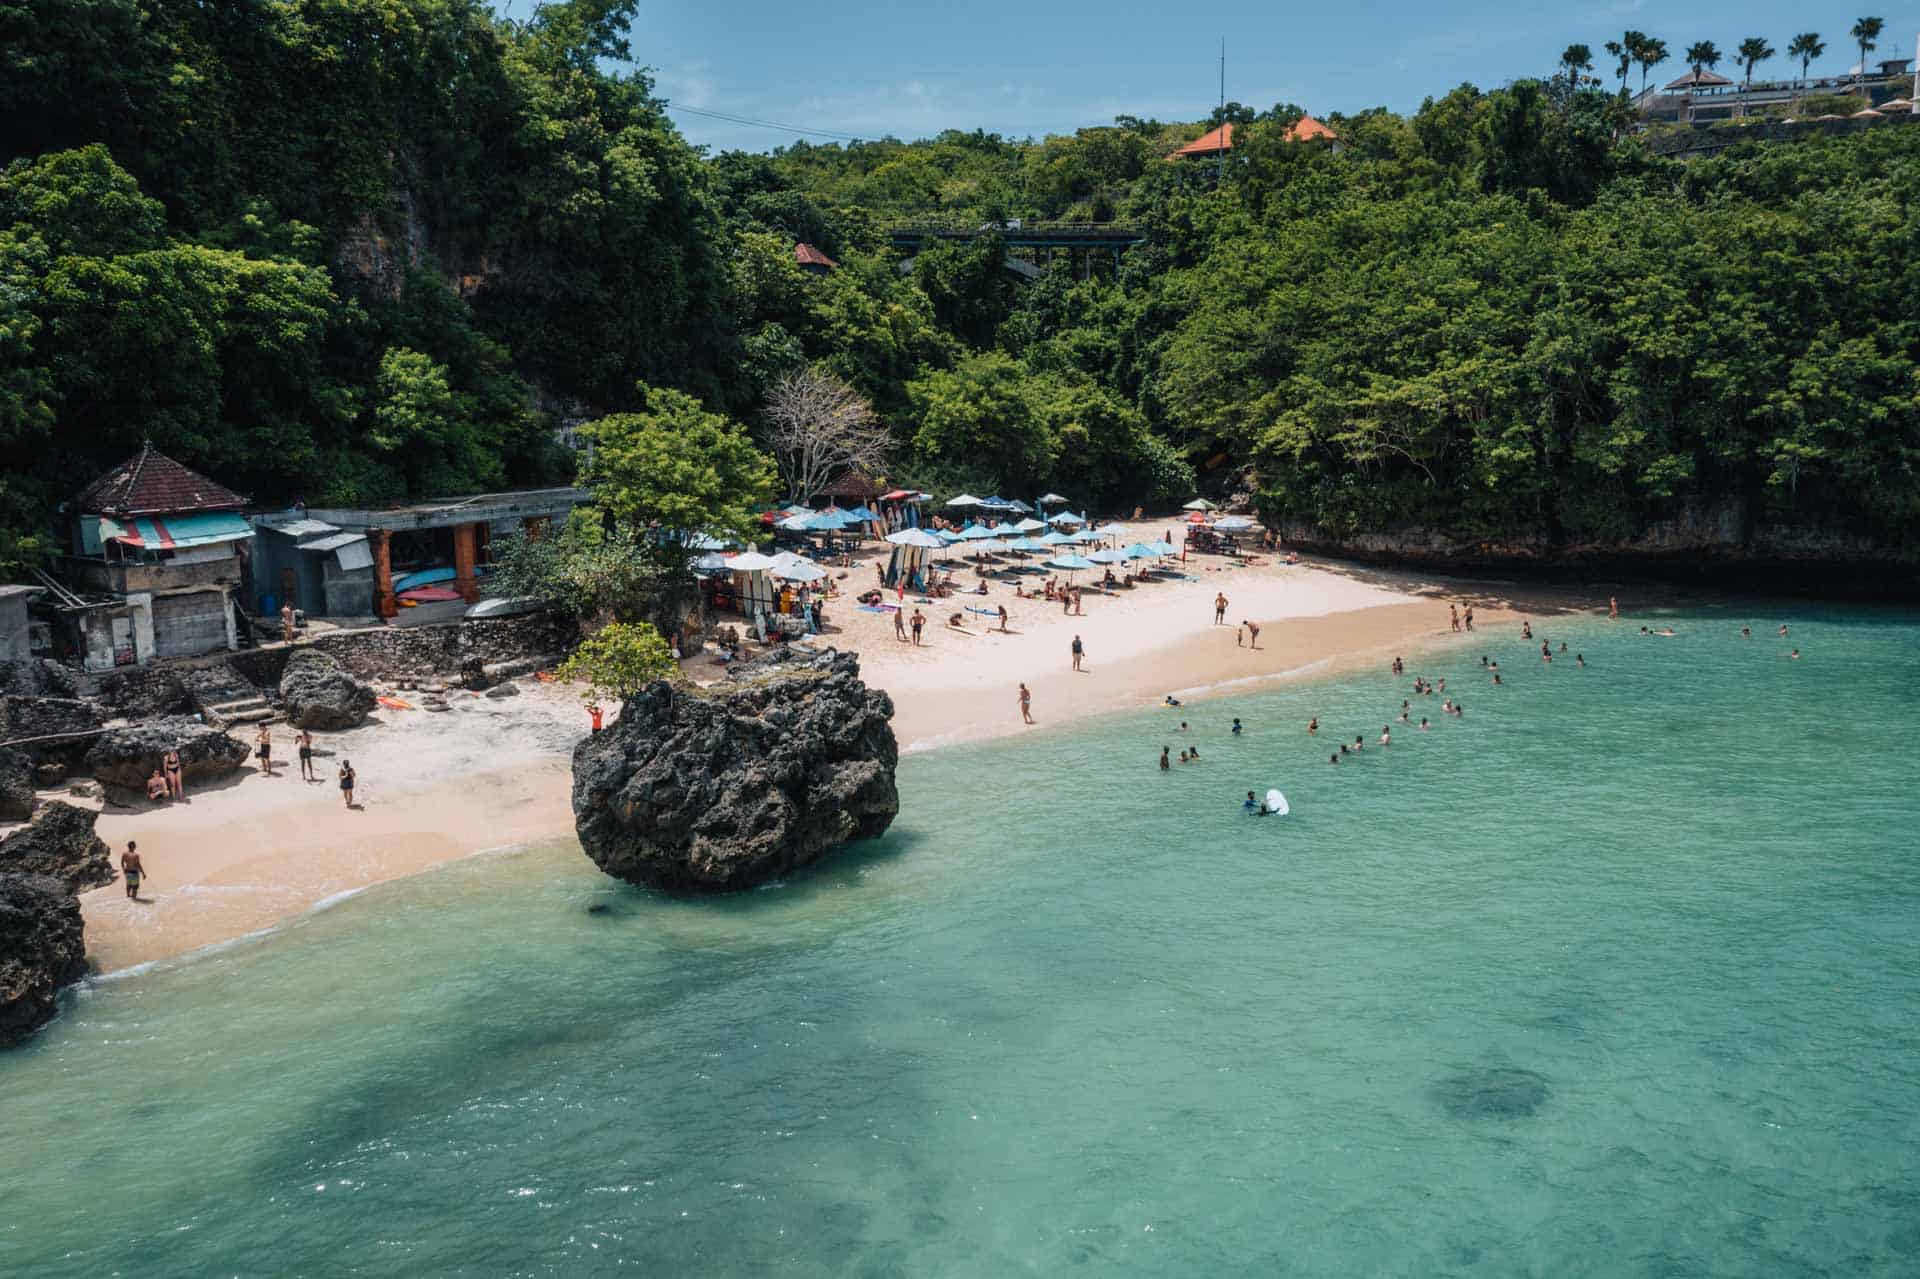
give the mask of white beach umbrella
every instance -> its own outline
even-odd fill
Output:
[[[1217,505],[1205,499],[1198,497],[1182,506],[1182,510],[1209,512],[1217,509]]]

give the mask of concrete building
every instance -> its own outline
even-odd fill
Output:
[[[31,655],[31,626],[28,610],[29,597],[39,592],[41,588],[22,585],[0,585],[0,661],[27,660]]]
[[[1710,71],[1690,71],[1665,84],[1644,89],[1632,98],[1635,110],[1648,122],[1705,124],[1763,114],[1781,117],[1793,116],[1802,100],[1811,96],[1852,96],[1861,98],[1867,106],[1876,107],[1897,97],[1905,102],[1913,85],[1912,60],[1903,58],[1886,59],[1860,73],[1796,80],[1754,81],[1742,84]]]
[[[260,616],[273,618],[285,602],[311,617],[366,619],[373,616],[374,571],[371,548],[365,532],[348,531],[298,510],[254,516],[253,584],[259,598],[251,602]]]
[[[491,559],[492,540],[527,530],[533,536],[591,499],[589,490],[566,487],[475,495],[385,509],[316,508],[306,511],[304,519],[338,530],[309,541],[297,540],[300,553],[315,551],[332,538],[364,536],[370,564],[365,586],[368,607],[357,611],[391,619],[400,615],[403,596],[414,582],[430,589],[437,586],[457,594],[462,605],[479,601],[479,576]],[[341,582],[339,594],[327,593],[329,610],[350,613],[347,584]],[[348,543],[330,546],[336,556]]]
[[[148,447],[84,489],[72,504],[71,553],[55,557],[54,568],[61,589],[52,593],[65,625],[62,638],[89,671],[145,663],[155,657],[193,656],[238,646],[233,596],[245,575],[253,528],[240,512],[247,499]]]

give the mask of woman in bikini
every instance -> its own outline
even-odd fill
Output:
[[[171,797],[176,800],[184,799],[183,771],[181,762],[177,749],[169,749],[163,757],[162,767]]]

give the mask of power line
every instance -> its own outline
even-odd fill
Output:
[[[744,126],[771,129],[794,134],[826,137],[849,141],[867,140],[858,135],[828,130],[807,128],[772,121],[681,105],[669,101],[666,108],[672,112],[682,112]]]

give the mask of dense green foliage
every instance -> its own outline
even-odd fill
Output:
[[[1021,493],[1054,487],[1109,509],[1206,490],[1256,492],[1265,511],[1345,534],[1418,525],[1461,536],[1613,539],[1734,501],[1746,516],[1912,544],[1920,525],[1917,269],[1920,128],[1889,124],[1848,137],[1742,148],[1686,167],[1645,153],[1619,96],[1590,87],[1591,50],[1574,45],[1557,75],[1487,93],[1462,85],[1414,113],[1330,117],[1342,147],[1285,140],[1299,109],[1225,107],[1237,141],[1224,171],[1167,157],[1206,126],[1132,119],[1030,143],[974,133],[706,157],[680,139],[625,46],[631,0],[567,0],[511,22],[476,0],[86,0],[0,0],[0,560],[20,561],[59,500],[145,439],[263,500],[369,501],[566,478],[573,468],[553,428],[588,418],[598,472],[630,527],[734,529],[766,490],[765,461],[747,445],[769,387],[800,365],[819,365],[863,393],[893,430],[895,479]],[[1120,259],[1055,260],[1037,281],[1016,279],[999,235],[927,250],[907,265],[888,245],[889,222],[930,217],[973,228],[1014,219],[1128,220],[1148,236]],[[1601,63],[1622,82],[1668,55],[1645,37]],[[822,275],[800,269],[793,244],[811,242],[839,263]]]

